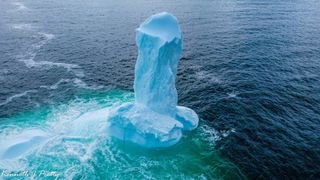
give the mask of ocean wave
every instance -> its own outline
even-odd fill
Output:
[[[28,68],[33,68],[33,67],[37,68],[44,67],[50,68],[54,67],[58,67],[65,68],[68,72],[72,72],[73,73],[78,77],[83,77],[85,76],[83,72],[80,68],[80,66],[75,64],[61,63],[54,62],[48,61],[34,61],[34,59],[33,58],[37,55],[32,55],[32,58],[26,59],[20,59],[19,61],[24,63]]]
[[[16,119],[24,118],[24,122],[19,125],[10,126],[10,122],[16,122],[14,117],[8,121],[9,126],[0,125],[0,145],[5,143],[5,146],[0,146],[0,152],[5,152],[0,161],[0,168],[9,170],[16,170],[16,167],[21,167],[22,170],[40,171],[44,169],[51,169],[59,173],[59,178],[74,179],[78,179],[80,174],[84,174],[89,180],[97,176],[96,172],[102,169],[108,169],[108,171],[101,171],[100,177],[109,177],[131,179],[136,178],[140,179],[153,177],[155,172],[162,178],[169,177],[186,179],[190,178],[192,179],[200,176],[207,177],[220,177],[219,171],[226,168],[233,168],[232,164],[223,160],[215,154],[213,141],[219,140],[227,136],[234,130],[226,131],[216,131],[207,125],[200,124],[200,128],[196,129],[194,135],[185,137],[183,141],[169,149],[145,149],[138,146],[111,138],[107,132],[107,121],[111,108],[118,105],[122,102],[129,102],[134,100],[126,98],[129,93],[133,97],[133,93],[127,92],[120,94],[117,92],[113,92],[108,95],[93,97],[84,99],[80,97],[67,103],[47,109],[39,109],[32,113],[23,114]],[[26,148],[17,153],[10,150],[12,146],[22,145]],[[200,168],[199,171],[186,174],[192,168]],[[99,117],[96,112],[92,114],[89,112],[95,112],[100,110]],[[36,142],[34,138],[44,137]],[[208,161],[218,163],[207,164]],[[82,116],[85,112],[88,116]],[[104,103],[100,103],[102,98]]]
[[[8,74],[9,70],[7,69],[1,69],[0,72],[0,80],[2,80],[6,78],[4,77]]]
[[[26,60],[22,59],[18,61],[20,61],[25,63],[25,64],[28,68],[35,67],[40,67],[45,66],[54,67],[52,66],[61,67],[67,69],[69,71],[70,71],[74,68],[79,68],[79,66],[74,64],[62,63],[58,63],[47,61],[34,61],[33,58],[29,58],[31,59],[24,59]]]
[[[234,92],[228,93],[227,94],[228,98],[236,98],[238,95],[238,93],[237,93],[233,91]]]
[[[39,86],[42,88],[53,90],[58,89],[59,85],[63,83],[67,83],[71,81],[71,79],[62,79],[60,80],[56,83],[52,85],[47,85],[49,86],[45,85]]]
[[[55,67],[59,67],[64,68],[68,71],[72,72],[78,77],[84,77],[84,74],[79,65],[66,63],[62,63],[47,61],[36,61],[34,60],[38,52],[46,43],[56,37],[55,36],[54,34],[53,34],[42,32],[37,33],[43,38],[45,38],[32,46],[31,47],[25,54],[17,56],[17,57],[19,61],[24,63],[28,68],[37,67],[35,68],[46,67],[50,67],[48,68]],[[19,28],[21,27],[19,26],[18,26]]]
[[[21,158],[23,159],[28,158],[28,153],[35,153],[35,157],[40,153],[47,153],[50,155],[55,148],[54,156],[59,156],[59,148],[62,147],[66,148],[64,152],[61,156],[70,157],[77,157],[81,161],[85,161],[93,156],[91,154],[93,148],[96,148],[94,139],[100,139],[92,137],[99,137],[105,129],[99,124],[100,120],[92,119],[92,122],[77,118],[84,112],[89,111],[92,109],[100,109],[103,107],[95,101],[91,101],[87,102],[82,100],[80,101],[73,101],[66,105],[59,106],[53,109],[48,117],[44,119],[42,123],[39,123],[43,117],[37,115],[38,113],[29,114],[32,116],[27,115],[23,118],[31,120],[27,120],[20,126],[10,123],[15,121],[6,121],[10,124],[1,123],[0,128],[0,168],[8,169],[16,166],[16,162],[12,161]],[[20,97],[27,94],[29,92],[25,92],[15,96],[16,97]],[[15,163],[6,164],[6,162],[11,161]],[[12,150],[17,146],[18,150]],[[50,152],[46,150],[51,149]]]
[[[56,36],[53,34],[43,32],[39,32],[38,34],[45,37],[47,39],[45,40],[50,40],[54,38]]]
[[[43,67],[49,68],[54,67],[59,67],[64,68],[69,72],[71,72],[75,74],[75,76],[80,77],[80,78],[85,76],[83,71],[82,71],[80,66],[75,64],[64,63],[47,61],[36,61],[34,60],[39,50],[49,41],[55,38],[55,35],[53,34],[40,31],[41,32],[37,32],[37,36],[40,36],[40,40],[39,42],[34,44],[23,54],[17,55],[17,57],[18,61],[23,62],[28,68],[32,68],[34,67],[38,68]],[[18,24],[13,24],[12,23],[11,28],[19,30],[25,30],[32,31],[34,27],[30,24],[24,23],[20,23]],[[78,80],[78,84],[80,83]]]
[[[17,7],[17,10],[28,10],[28,8],[21,2],[12,2],[11,4]]]
[[[81,79],[75,78],[74,80],[73,78],[73,83],[79,87],[81,88],[88,89],[96,90],[104,88],[105,87],[101,85],[97,86],[93,85],[95,86],[90,86],[88,85],[83,81]]]
[[[34,27],[30,24],[22,23],[18,23],[20,24],[11,24],[11,28],[13,29],[20,30],[24,30],[29,31],[33,30]]]
[[[196,74],[197,79],[207,81],[214,83],[221,83],[221,80],[217,77],[211,73],[207,71],[201,70],[203,71],[197,71]]]
[[[222,82],[221,79],[214,74],[208,71],[204,70],[203,69],[202,67],[197,65],[193,65],[191,68],[194,72],[195,70],[195,76],[198,80],[214,83],[220,83]]]
[[[26,96],[30,93],[34,93],[38,91],[36,90],[28,90],[26,91],[25,91],[21,93],[15,94],[7,98],[4,102],[0,103],[0,107],[1,106],[5,105],[13,101],[14,99],[19,98],[25,96]]]
[[[204,125],[200,127],[203,134],[202,135],[206,138],[203,138],[209,140],[209,141],[214,143],[214,142],[222,140],[224,138],[228,137],[231,133],[235,133],[236,132],[234,128],[233,128],[229,130],[219,130],[221,131],[216,130],[208,125]]]
[[[85,83],[85,82],[78,78],[74,78],[72,79],[61,79],[56,83],[52,85],[47,86],[45,85],[40,86],[41,88],[50,89],[48,90],[53,90],[58,89],[60,84],[67,83],[72,83],[76,86],[80,88],[87,89],[96,90],[104,88],[105,87],[101,85],[99,86],[90,86]]]

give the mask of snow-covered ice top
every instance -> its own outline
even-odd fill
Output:
[[[162,13],[157,14],[150,17],[145,21],[136,29],[138,33],[146,34],[147,35],[157,37],[161,39],[166,42],[169,42],[173,40],[171,39],[177,38],[181,39],[181,32],[177,19],[171,14],[166,12],[162,12]]]

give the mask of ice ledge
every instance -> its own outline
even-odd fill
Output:
[[[177,106],[177,112],[176,116],[172,117],[155,112],[150,109],[146,107],[137,105],[133,103],[124,104],[110,112],[108,132],[110,135],[122,140],[135,143],[148,148],[161,147],[167,147],[171,146],[175,144],[182,138],[182,134],[184,130],[191,130],[197,127],[199,119],[196,113],[192,110],[188,108],[180,106]]]

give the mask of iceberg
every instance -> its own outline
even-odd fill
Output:
[[[30,152],[48,141],[62,135],[67,139],[71,139],[79,137],[96,138],[96,134],[105,134],[126,141],[132,142],[147,148],[166,147],[176,144],[181,138],[184,131],[196,129],[199,120],[197,115],[192,109],[177,105],[178,97],[175,82],[177,70],[177,66],[182,53],[182,37],[180,28],[177,19],[170,13],[164,12],[152,16],[142,23],[136,31],[136,43],[138,47],[138,56],[135,68],[134,91],[135,98],[134,102],[129,102],[120,104],[116,104],[85,113],[74,119],[63,124],[68,127],[66,132],[62,131],[45,131],[41,128],[37,129],[27,129],[17,134],[10,135],[4,139],[0,139],[0,162],[4,160],[16,159]]]
[[[118,107],[111,110],[109,120],[108,133],[112,136],[125,141],[129,141],[138,144],[142,146],[151,148],[156,147],[167,147],[175,144],[181,139],[183,130],[192,130],[198,126],[199,119],[196,113],[192,109],[177,105],[178,99],[177,91],[175,86],[175,82],[177,71],[177,66],[182,53],[182,35],[177,18],[168,12],[163,12],[158,14],[153,15],[143,22],[136,30],[136,43],[138,47],[138,56],[135,67],[134,91],[135,95],[135,102],[122,104]]]

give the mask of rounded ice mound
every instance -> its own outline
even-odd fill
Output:
[[[138,48],[138,56],[135,67],[135,79],[134,84],[135,98],[135,102],[121,105],[110,112],[108,131],[110,135],[126,141],[130,141],[145,147],[167,147],[175,144],[181,139],[183,130],[191,130],[197,127],[199,119],[196,113],[191,109],[177,105],[178,99],[177,91],[175,86],[175,82],[177,70],[177,66],[182,53],[182,37],[180,28],[177,20],[171,13],[163,12],[150,17],[144,22],[140,26],[137,30],[136,41]]]
[[[168,42],[175,38],[180,38],[181,40],[181,32],[180,28],[178,24],[178,20],[171,14],[166,12],[162,12],[162,13],[157,14],[150,17],[140,25],[137,29],[138,32],[152,36],[160,38],[163,40]]]
[[[41,142],[45,140],[49,137],[49,134],[41,130],[33,129],[28,130],[27,128],[27,130],[23,131],[18,134],[16,134],[8,136],[8,139],[4,139],[0,141],[0,161],[6,159],[12,159],[18,157],[26,152],[31,149],[35,147]]]

